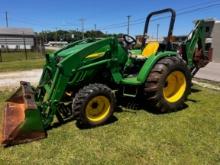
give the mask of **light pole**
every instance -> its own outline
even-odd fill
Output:
[[[160,24],[157,24],[157,42],[159,39],[159,28]]]
[[[128,18],[127,31],[127,35],[129,35],[130,31],[130,20],[131,16],[129,15],[126,17]]]
[[[85,19],[81,18],[80,20],[81,24],[81,29],[82,35],[82,39],[84,39],[84,25]]]

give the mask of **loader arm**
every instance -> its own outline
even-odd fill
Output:
[[[98,70],[98,67],[102,65],[102,66],[109,67],[114,65],[118,63],[125,63],[127,60],[127,53],[118,43],[117,39],[113,38],[109,38],[107,39],[101,40],[94,42],[91,44],[78,50],[71,55],[68,56],[56,65],[56,69],[53,80],[51,85],[45,84],[46,88],[46,93],[41,101],[38,99],[42,108],[43,120],[45,127],[47,127],[50,125],[57,110],[57,106],[65,92],[67,85],[73,85],[79,83],[76,81],[87,79],[86,75],[89,70]],[[111,55],[104,57],[90,63],[86,63],[86,58],[101,48],[106,46],[110,47],[109,51]],[[80,78],[77,77],[77,74],[81,74]],[[60,53],[58,52],[56,55]]]
[[[206,42],[205,32],[206,24],[204,20],[198,20],[194,29],[189,35],[187,39],[183,45],[183,49],[184,49],[182,53],[183,59],[187,62],[188,68],[192,71],[192,75],[196,75],[195,74],[200,68],[205,66],[209,62],[209,58],[207,54],[205,54],[205,40]]]

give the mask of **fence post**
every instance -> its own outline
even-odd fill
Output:
[[[25,58],[27,61],[27,55],[26,44],[24,32],[23,33],[23,41],[25,53]]]
[[[2,56],[2,52],[0,48],[0,62],[3,62]]]
[[[44,39],[42,38],[40,39],[41,43],[41,51],[43,57],[45,54]]]

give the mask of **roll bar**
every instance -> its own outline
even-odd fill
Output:
[[[151,20],[152,16],[159,15],[166,13],[171,13],[171,16],[169,28],[167,39],[166,51],[167,50],[171,49],[170,48],[171,41],[171,37],[173,33],[174,24],[175,22],[176,14],[175,10],[174,10],[170,8],[168,8],[161,10],[152,12],[147,16],[144,29],[143,37],[144,37],[142,41],[142,50],[145,46],[146,41],[147,39],[147,35],[149,26],[150,18]]]

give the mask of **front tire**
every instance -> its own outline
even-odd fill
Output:
[[[183,60],[177,57],[167,57],[158,61],[157,63],[152,70],[145,84],[145,86],[144,91],[147,98],[147,101],[150,106],[160,112],[167,112],[174,111],[181,108],[184,104],[185,101],[190,93],[191,83],[191,76],[190,72],[185,63]]]
[[[111,89],[105,85],[101,84],[91,84],[87,86],[86,86],[80,90],[79,91],[76,95],[73,101],[72,108],[76,118],[77,122],[79,125],[88,126],[94,126],[103,125],[113,114],[114,109],[116,100],[115,101],[115,96]]]

